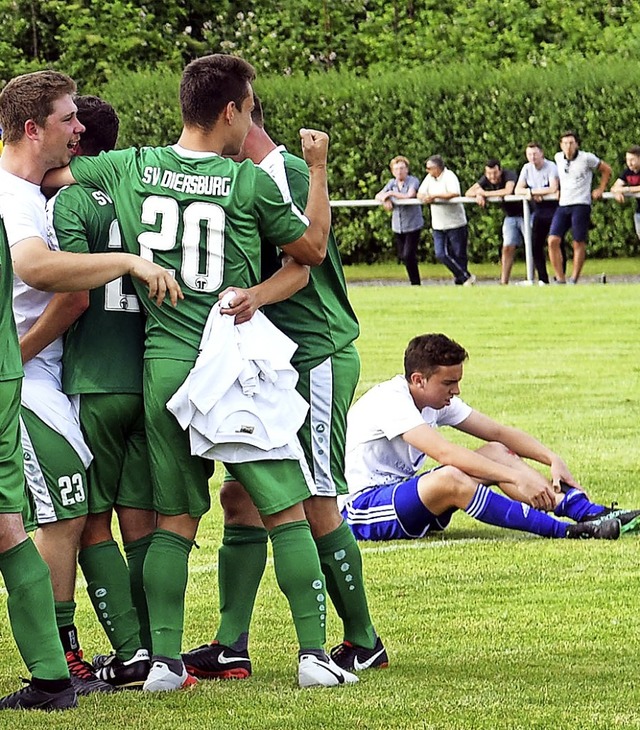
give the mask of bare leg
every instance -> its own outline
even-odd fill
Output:
[[[77,558],[81,535],[86,521],[86,517],[78,517],[71,519],[65,520],[40,526],[36,532],[34,541],[41,555],[49,567],[55,602],[69,602],[74,600]]]
[[[586,257],[586,243],[584,242],[574,241],[573,246],[573,263],[572,278],[576,283],[580,276]]]
[[[556,281],[565,282],[565,274],[563,268],[563,264],[561,246],[562,239],[558,236],[550,235],[548,239],[549,258],[554,270]]]
[[[501,284],[505,285],[509,283],[512,268],[515,256],[516,248],[515,246],[503,246],[502,250],[501,273]]]

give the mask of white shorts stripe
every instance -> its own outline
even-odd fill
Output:
[[[22,417],[20,417],[21,439],[24,456],[24,469],[26,484],[30,491],[38,525],[57,521],[54,505],[43,473],[30,437],[28,433]]]
[[[316,490],[316,494],[322,496],[336,496],[337,492],[331,471],[332,413],[333,375],[331,358],[328,358],[309,372],[310,402],[311,448],[313,461],[312,467]]]

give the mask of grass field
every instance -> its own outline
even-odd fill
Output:
[[[0,728],[67,728],[100,730],[226,728],[230,730],[344,728],[354,729],[491,730],[640,728],[640,637],[638,537],[627,537],[615,543],[552,541],[489,527],[458,513],[446,533],[420,541],[362,545],[372,613],[391,657],[391,668],[362,674],[358,685],[332,690],[299,690],[296,686],[296,645],[285,603],[269,567],[258,597],[251,643],[254,674],[250,680],[232,683],[202,683],[192,691],[158,697],[139,694],[84,698],[77,712],[52,716],[9,712],[0,716]],[[547,288],[354,286],[350,295],[363,325],[359,346],[363,364],[359,392],[401,370],[403,349],[410,336],[440,330],[460,341],[470,352],[461,394],[477,409],[532,432],[560,452],[594,498],[640,507],[638,424],[640,420],[640,340],[638,336],[639,286],[618,284]],[[216,549],[221,532],[218,508],[205,517],[191,563],[184,648],[210,640],[217,620]],[[13,691],[23,670],[3,613],[0,622],[0,692]],[[107,648],[81,586],[77,621],[87,655]],[[329,647],[341,640],[339,622],[332,614],[328,634]],[[470,439],[448,432],[465,444]]]

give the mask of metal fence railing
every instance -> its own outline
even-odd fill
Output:
[[[495,203],[521,201],[523,206],[524,230],[524,241],[527,281],[534,282],[534,267],[532,251],[531,228],[531,209],[530,200],[524,195],[508,195],[506,196],[486,196],[487,203]],[[330,200],[331,208],[346,207],[373,207],[383,205],[380,201],[373,199],[365,199],[361,200]],[[437,200],[429,204],[446,205],[458,203],[477,205],[476,198],[461,196],[447,200]],[[425,205],[416,199],[395,200],[393,205]],[[612,192],[604,192],[602,198],[604,200],[616,199]],[[640,198],[640,193],[624,193],[625,197]],[[557,200],[557,196],[550,195],[543,198],[547,200]]]

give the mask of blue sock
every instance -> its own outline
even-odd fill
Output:
[[[525,504],[496,493],[483,485],[479,485],[469,505],[465,509],[466,513],[480,521],[493,525],[532,533],[547,537],[562,538],[566,537],[567,524],[533,508]]]
[[[596,504],[590,501],[584,492],[575,488],[571,488],[566,494],[563,500],[557,506],[554,511],[554,515],[567,517],[577,522],[584,520],[585,518],[599,514],[606,509],[603,505]]]

